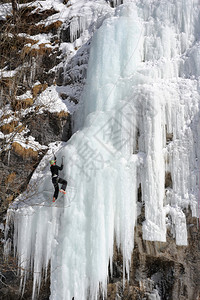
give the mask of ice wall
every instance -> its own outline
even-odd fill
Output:
[[[127,1],[115,9],[112,17],[106,19],[93,37],[91,47],[86,83],[79,110],[76,116],[76,131],[68,143],[59,145],[57,151],[58,165],[64,157],[65,170],[60,175],[68,180],[67,198],[59,198],[55,206],[51,206],[51,197],[53,190],[50,180],[48,161],[52,156],[51,149],[34,174],[28,191],[17,200],[14,207],[8,211],[8,221],[14,218],[14,246],[25,281],[31,271],[34,275],[34,299],[41,280],[43,270],[47,271],[49,261],[51,266],[51,299],[57,300],[86,299],[89,291],[89,299],[97,299],[99,288],[106,294],[109,261],[111,266],[114,240],[121,249],[124,261],[124,276],[129,276],[129,266],[134,243],[134,231],[137,215],[137,191],[140,184],[142,192],[142,201],[145,208],[145,220],[143,224],[143,239],[166,242],[166,229],[171,230],[178,245],[187,245],[187,227],[184,209],[191,208],[193,216],[197,216],[197,205],[199,192],[198,177],[200,155],[199,149],[199,72],[197,66],[199,62],[199,8],[197,0],[157,1],[139,1]],[[6,251],[10,250],[10,240],[6,240]]]
[[[145,147],[144,151],[147,155],[146,163],[143,170],[144,178],[141,183],[143,187],[143,199],[145,203],[145,215],[146,219],[143,225],[143,238],[153,240],[165,240],[165,213],[172,226],[171,229],[176,237],[177,244],[187,245],[187,231],[185,217],[181,212],[180,208],[191,208],[193,215],[197,215],[198,183],[199,153],[198,147],[199,105],[199,77],[196,65],[199,60],[198,52],[199,38],[199,10],[198,1],[168,1],[154,2],[143,1],[143,5],[139,4],[139,15],[145,20],[144,57],[144,63],[137,71],[144,76],[143,81],[150,86],[146,86],[151,98],[151,105],[154,109],[155,114],[144,131],[146,136],[141,143],[141,148]],[[167,177],[170,173],[171,183],[167,186]],[[147,113],[147,118],[142,119],[143,125],[149,121]]]
[[[104,1],[88,1],[81,0],[77,1],[74,1],[73,5],[69,6],[69,13],[65,22],[63,29],[68,31],[69,36],[68,38],[72,44],[74,41],[74,47],[78,47],[82,46],[83,42],[86,42],[89,38],[92,32],[93,32],[101,25],[104,18],[108,15],[112,15],[113,12],[109,5]]]
[[[82,299],[86,299],[88,290],[90,286],[90,299],[97,299],[100,282],[103,293],[106,291],[109,261],[112,262],[114,235],[116,235],[117,244],[121,246],[124,257],[124,264],[128,273],[134,239],[134,228],[136,216],[137,173],[137,157],[132,157],[132,135],[130,141],[127,137],[123,146],[122,140],[131,130],[131,126],[125,118],[124,113],[129,103],[125,101],[132,89],[132,80],[125,80],[131,77],[137,61],[140,61],[139,45],[141,33],[141,29],[135,11],[130,7],[124,7],[112,18],[105,20],[102,26],[93,37],[86,85],[82,101],[84,106],[79,115],[81,130],[75,133],[69,142],[67,148],[61,150],[60,155],[64,155],[68,163],[66,173],[76,179],[77,194],[70,209],[65,211],[62,221],[63,234],[58,239],[59,246],[56,251],[52,265],[55,270],[52,274],[52,299],[69,299],[73,296],[78,299],[82,294]],[[62,264],[61,269],[56,268],[62,256]],[[63,280],[58,282],[60,274]],[[122,155],[122,148],[124,148],[124,155]],[[116,127],[115,132],[112,127]]]

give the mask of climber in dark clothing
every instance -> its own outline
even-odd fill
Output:
[[[55,190],[53,197],[53,203],[57,199],[59,191],[59,183],[62,184],[60,192],[63,192],[61,193],[66,194],[65,190],[67,186],[67,181],[61,178],[59,178],[58,173],[59,175],[59,170],[61,170],[63,169],[63,165],[62,163],[60,167],[56,165],[56,157],[55,159],[50,161],[51,166],[50,168],[52,175],[52,182],[54,186]]]

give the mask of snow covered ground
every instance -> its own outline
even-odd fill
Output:
[[[124,276],[128,277],[132,251],[134,247],[134,229],[137,218],[137,191],[140,185],[142,189],[142,200],[145,205],[145,220],[143,224],[143,236],[145,240],[166,242],[166,229],[170,229],[178,245],[187,245],[187,227],[184,209],[191,209],[193,216],[198,216],[200,146],[199,148],[199,54],[200,22],[199,18],[200,8],[197,0],[156,1],[124,1],[123,5],[112,8],[104,1],[73,1],[67,8],[58,1],[41,1],[41,5],[53,5],[60,10],[57,18],[72,18],[72,43],[61,45],[66,54],[74,47],[83,47],[91,39],[87,77],[75,117],[74,135],[67,143],[53,144],[33,175],[29,188],[26,193],[22,194],[8,211],[7,224],[13,220],[15,229],[14,238],[14,246],[24,278],[23,286],[30,271],[34,274],[33,300],[40,286],[43,271],[51,264],[51,299],[57,300],[86,299],[89,291],[89,299],[98,299],[99,288],[106,294],[109,261],[112,262],[114,238],[122,251],[124,262]],[[64,169],[60,176],[68,180],[67,197],[58,199],[55,206],[50,201],[53,193],[48,162],[53,156],[55,150],[59,165],[64,157]],[[166,187],[165,174],[170,174],[172,182]],[[4,250],[9,251],[12,242],[8,239]],[[81,38],[76,39],[77,28],[82,32]],[[63,69],[67,68],[68,60],[63,62]],[[45,92],[41,96],[41,102],[45,100]],[[71,56],[76,55],[73,49]]]

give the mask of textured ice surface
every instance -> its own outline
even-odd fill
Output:
[[[187,245],[187,227],[184,209],[191,209],[193,215],[198,217],[197,206],[199,191],[199,96],[199,8],[197,0],[155,1],[143,1],[137,0],[134,5],[130,0],[115,9],[112,16],[105,19],[102,25],[95,33],[92,39],[86,82],[79,109],[76,116],[76,131],[68,142],[59,145],[56,153],[58,164],[64,159],[64,170],[60,175],[69,181],[66,198],[59,199],[55,207],[51,207],[51,197],[53,190],[51,183],[48,161],[52,156],[51,149],[42,161],[32,178],[29,190],[16,201],[15,206],[8,211],[8,220],[14,218],[14,245],[25,280],[31,270],[34,275],[34,294],[41,281],[42,269],[46,271],[49,261],[51,266],[51,299],[57,300],[86,299],[89,291],[89,299],[97,299],[99,288],[106,293],[109,261],[112,266],[113,245],[115,239],[122,252],[124,261],[124,276],[129,274],[129,266],[134,243],[134,230],[137,214],[137,191],[141,183],[142,201],[145,206],[145,220],[143,224],[143,238],[147,240],[165,242],[167,225],[173,234],[178,245]],[[10,248],[10,239],[5,246],[7,252]],[[56,150],[55,145],[51,147]]]

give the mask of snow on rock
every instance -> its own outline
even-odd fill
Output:
[[[43,149],[47,149],[48,147],[44,145],[42,145],[38,142],[36,141],[34,137],[30,136],[25,137],[29,131],[28,129],[24,129],[26,130],[22,130],[20,133],[16,133],[16,134],[13,139],[13,143],[16,142],[21,145],[24,149],[28,149],[30,148],[34,150],[35,151],[39,151]]]
[[[3,231],[4,231],[4,224],[2,223],[0,223],[0,230]]]
[[[0,6],[0,20],[1,20],[5,21],[6,19],[6,15],[11,15],[12,9],[12,5],[9,3],[1,3]]]
[[[29,91],[26,92],[26,93],[19,96],[16,96],[17,101],[18,100],[22,100],[30,98],[32,98],[32,93]]]
[[[190,207],[194,216],[198,216],[197,207],[199,192],[199,163],[200,159],[199,144],[199,86],[198,69],[191,66],[199,60],[198,41],[199,9],[197,0],[156,1],[138,0],[133,4],[131,0],[116,8],[103,22],[92,38],[86,82],[75,121],[75,132],[69,141],[55,147],[58,165],[64,160],[64,168],[60,176],[68,180],[68,198],[59,198],[55,206],[51,205],[51,199],[53,192],[48,162],[53,156],[52,150],[48,152],[33,175],[29,190],[18,198],[8,212],[7,227],[10,219],[14,219],[14,246],[25,281],[31,267],[34,277],[33,300],[40,285],[42,269],[47,272],[48,262],[51,266],[51,299],[58,300],[85,299],[97,299],[100,287],[102,293],[106,294],[109,261],[112,266],[113,244],[116,237],[117,246],[121,248],[124,262],[124,276],[128,277],[132,251],[134,247],[134,231],[137,215],[137,190],[140,183],[142,190],[142,200],[145,205],[145,220],[143,224],[143,239],[166,242],[166,222],[170,228],[176,240],[177,245],[187,245],[187,227],[184,209]],[[53,111],[63,106],[57,96],[52,98]],[[166,186],[166,173],[171,175],[171,183]],[[79,5],[78,1],[72,1],[74,8]],[[9,240],[4,246],[9,249]],[[92,0],[86,3],[92,7]],[[156,293],[154,299],[160,299]],[[51,92],[55,95],[56,88]]]
[[[49,87],[38,96],[34,104],[40,106],[45,108],[43,109],[48,109],[48,111],[53,113],[63,111],[68,112],[68,109],[66,105],[64,104],[62,99],[57,91],[57,90],[56,86],[52,86],[50,87]]]

